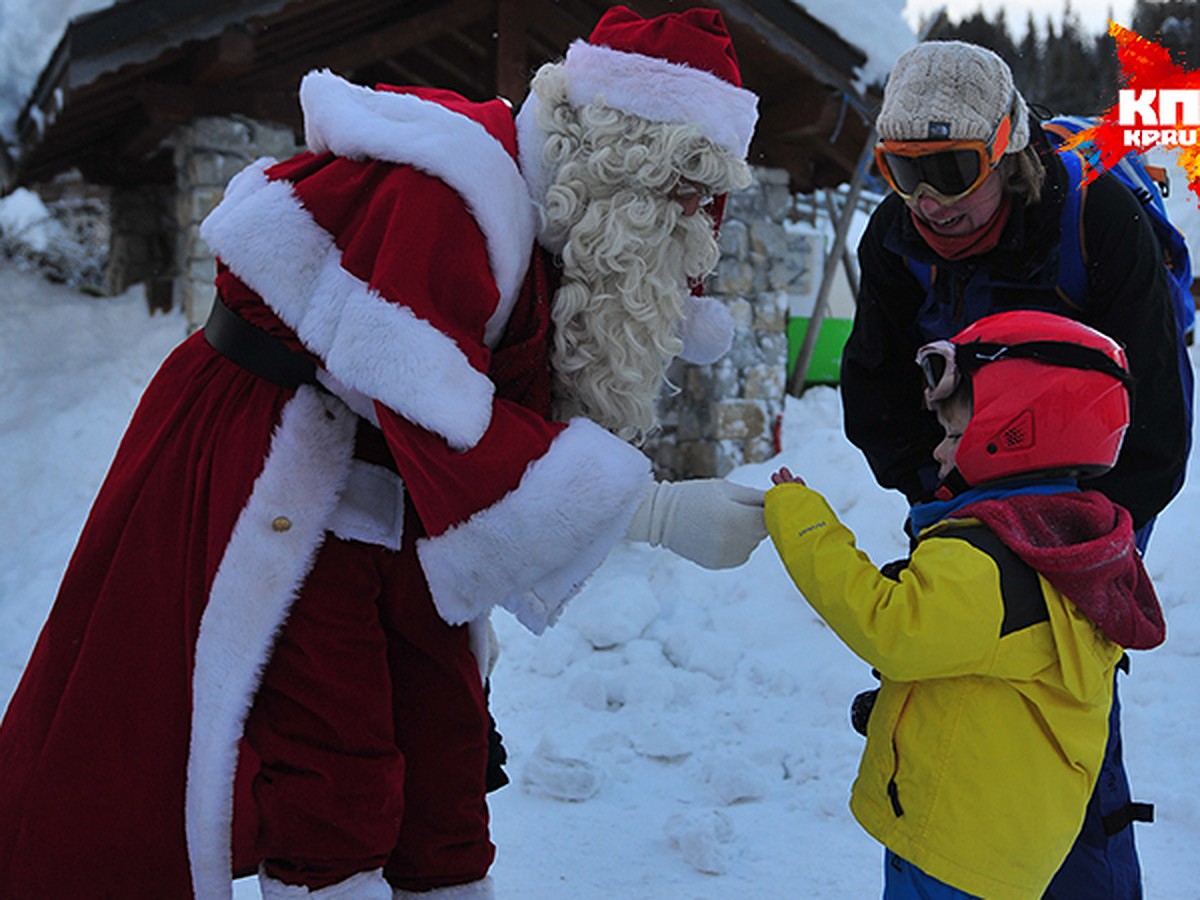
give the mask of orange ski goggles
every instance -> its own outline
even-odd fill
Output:
[[[874,149],[875,163],[888,185],[906,201],[914,200],[921,186],[943,206],[956,203],[976,190],[998,165],[1009,143],[1011,120],[1006,114],[990,140],[880,141]]]

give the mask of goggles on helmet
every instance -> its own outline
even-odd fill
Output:
[[[978,188],[998,165],[1008,145],[1012,127],[1010,117],[1007,113],[1001,120],[990,140],[893,141],[885,140],[878,143],[874,150],[875,162],[884,179],[894,191],[907,201],[913,200],[922,186],[941,204],[950,205],[966,197]]]
[[[923,345],[917,352],[916,361],[923,375],[925,404],[928,408],[952,395],[959,385],[963,373],[969,374],[990,363],[1008,359],[1032,359],[1047,365],[1102,372],[1116,379],[1128,389],[1132,387],[1133,380],[1129,372],[1102,351],[1077,344],[1058,341],[1033,341],[1014,344],[1007,344],[976,341],[960,344],[942,340]]]

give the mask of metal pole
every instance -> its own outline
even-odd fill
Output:
[[[802,392],[822,321],[825,314],[833,279],[838,267],[835,261],[840,260],[846,248],[846,235],[857,206],[866,166],[873,151],[875,140],[872,128],[857,162],[841,214],[836,220],[833,245],[825,259],[821,281],[811,317],[788,386],[788,394],[799,397]]]
[[[844,245],[841,260],[853,298],[858,296],[858,275],[856,266],[849,247]],[[826,193],[826,205],[832,222],[838,214],[837,208],[831,194]]]

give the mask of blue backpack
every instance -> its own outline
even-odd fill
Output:
[[[1146,164],[1139,154],[1130,151],[1108,170],[1132,191],[1147,210],[1149,221],[1163,251],[1179,334],[1186,341],[1192,333],[1195,322],[1195,304],[1191,293],[1192,273],[1189,251],[1183,234],[1171,223],[1164,200],[1170,186],[1164,169]],[[1087,277],[1084,265],[1084,249],[1079,243],[1081,231],[1079,224],[1083,197],[1086,187],[1076,187],[1082,184],[1082,161],[1089,152],[1081,147],[1078,151],[1059,149],[1060,157],[1068,169],[1072,189],[1068,191],[1062,218],[1062,254],[1059,277],[1061,289],[1074,301],[1081,302],[1087,291]],[[1096,119],[1074,116],[1058,116],[1043,122],[1042,127],[1053,145],[1059,147],[1072,136],[1098,124]]]
[[[1177,358],[1183,388],[1188,427],[1188,449],[1190,453],[1193,412],[1194,374],[1187,347],[1192,338],[1196,315],[1195,304],[1191,291],[1192,275],[1189,250],[1183,235],[1170,221],[1164,201],[1168,188],[1166,170],[1147,165],[1140,155],[1130,150],[1109,171],[1130,189],[1148,212],[1148,217],[1163,253],[1177,326]],[[1088,151],[1082,148],[1078,151],[1062,149],[1061,145],[1071,136],[1098,123],[1093,119],[1071,116],[1059,116],[1043,122],[1042,126],[1052,144],[1059,148],[1059,156],[1067,167],[1072,187],[1068,191],[1062,218],[1062,245],[1060,251],[1059,287],[1074,301],[1086,297],[1087,283],[1083,249],[1079,244],[1082,231],[1080,224],[1082,200],[1086,187],[1082,185],[1082,163]]]

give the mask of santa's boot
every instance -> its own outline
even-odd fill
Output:
[[[302,885],[289,885],[270,877],[260,867],[259,882],[263,900],[393,900],[393,890],[383,877],[381,869],[357,873],[341,881],[313,891]]]
[[[477,881],[463,884],[434,889],[426,892],[412,892],[395,888],[393,896],[394,900],[495,900],[493,881],[489,876]]]

